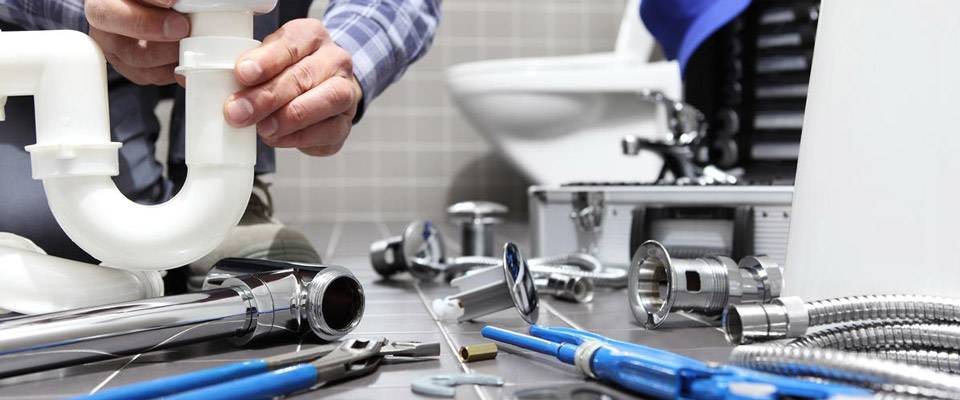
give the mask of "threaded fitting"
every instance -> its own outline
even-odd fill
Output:
[[[768,304],[746,304],[732,305],[724,312],[722,323],[727,340],[734,344],[744,344],[753,342],[801,337],[805,333],[809,325],[809,320],[806,306],[800,298],[794,297],[777,298]]]
[[[748,257],[738,265],[729,257],[717,256],[689,259],[671,258],[664,246],[656,241],[647,241],[635,253],[628,276],[628,296],[631,308],[636,319],[649,329],[657,328],[672,311],[686,311],[709,315],[721,314],[729,304],[768,302],[779,295],[782,284],[782,274],[779,267],[769,259],[762,257]]]

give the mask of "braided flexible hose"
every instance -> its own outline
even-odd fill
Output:
[[[923,368],[846,352],[824,349],[816,349],[762,345],[743,345],[735,348],[731,355],[731,363],[745,367],[790,376],[812,376],[826,379],[863,385],[876,390],[887,391],[896,390],[897,387],[910,387],[921,388],[948,394],[953,399],[960,399],[960,377]]]
[[[867,295],[812,301],[805,304],[809,317],[809,326],[815,326],[855,321],[902,319],[913,319],[927,321],[939,321],[960,322],[960,300],[942,297],[919,295]]]
[[[891,324],[885,321],[874,321],[872,322],[841,326],[806,335],[791,342],[787,346],[826,348],[842,350],[892,349],[921,348],[960,350],[960,325],[913,323],[899,323]]]

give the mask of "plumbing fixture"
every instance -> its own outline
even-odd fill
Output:
[[[359,282],[345,267],[288,263],[261,260],[224,259],[212,269],[201,292],[107,305],[9,320],[0,323],[0,377],[15,375],[106,359],[217,338],[230,338],[237,346],[269,336],[302,333],[310,330],[322,340],[335,340],[349,333],[358,325],[364,311],[364,292]]]
[[[834,324],[875,320],[891,322],[902,320],[960,323],[960,300],[941,297],[918,295],[873,295],[869,296],[856,296],[806,302],[796,297],[785,297],[768,304],[751,304],[733,305],[724,312],[723,325],[727,340],[735,344],[744,344],[752,342],[802,337],[807,332],[808,328]]]
[[[457,294],[441,299],[434,300],[432,308],[441,319],[456,319],[460,322],[472,320],[496,312],[511,308],[515,308],[526,322],[535,324],[539,315],[539,298],[532,274],[518,247],[512,243],[507,243],[504,247],[501,266],[497,268],[489,268],[475,272],[453,280],[451,284],[461,290]]]
[[[462,256],[483,256],[490,257],[494,256],[494,226],[500,224],[503,216],[507,214],[509,210],[506,206],[496,203],[484,201],[469,201],[454,204],[447,209],[448,214],[453,222],[461,227],[462,249]]]
[[[162,296],[164,291],[162,277],[158,271],[130,271],[98,266],[50,256],[28,239],[10,234],[0,233],[0,263],[3,267],[4,278],[0,280],[0,308],[27,315],[55,312],[112,303],[138,300]]]
[[[471,362],[495,359],[498,353],[497,343],[489,342],[487,343],[483,343],[471,345],[463,346],[460,347],[459,352],[460,359],[465,362]]]
[[[671,99],[661,92],[652,90],[645,90],[638,93],[641,98],[662,106],[666,110],[669,133],[661,137],[645,138],[634,135],[626,135],[621,140],[621,150],[623,155],[636,156],[643,150],[650,150],[660,155],[665,161],[657,183],[684,185],[730,185],[738,183],[738,178],[711,165],[699,166],[709,162],[709,152],[704,141],[706,137],[708,125],[704,114],[689,104]]]
[[[442,273],[452,277],[477,268],[500,266],[501,260],[491,257],[470,256],[445,258],[445,244],[443,236],[433,224],[427,221],[416,221],[408,224],[402,235],[375,242],[371,246],[370,251],[371,263],[379,275],[386,277],[406,271],[419,280],[430,281]],[[572,253],[562,255],[538,258],[528,260],[532,273],[539,275],[547,275],[555,273],[591,279],[597,285],[620,287],[625,286],[626,271],[615,269],[604,269],[601,262],[590,254]]]
[[[465,385],[498,386],[502,386],[506,383],[503,378],[497,376],[480,374],[454,374],[449,375],[438,375],[425,377],[414,380],[411,384],[411,390],[415,393],[427,396],[453,398],[456,394],[456,386]]]
[[[594,296],[594,288],[593,283],[589,278],[577,277],[560,274],[551,274],[546,277],[539,277],[535,278],[535,285],[539,293],[550,295],[558,299],[579,303],[587,303],[591,302]]]
[[[650,330],[659,327],[672,311],[685,311],[711,315],[721,315],[729,304],[767,303],[779,297],[782,286],[782,271],[778,265],[766,257],[746,257],[738,264],[728,257],[714,256],[691,259],[671,258],[664,246],[657,241],[647,241],[640,246],[634,256],[628,275],[628,296],[630,307],[636,319]]]
[[[442,235],[435,225],[428,221],[414,221],[406,226],[402,235],[375,242],[371,246],[370,251],[371,263],[376,272],[382,276],[387,277],[400,272],[408,272],[417,279],[425,281],[432,280],[443,271],[433,266],[445,260],[445,243]]]
[[[145,206],[129,201],[116,187],[110,178],[119,174],[118,149],[122,144],[111,142],[107,99],[106,62],[99,47],[87,35],[72,31],[0,32],[0,96],[34,96],[37,116],[37,144],[26,147],[32,158],[33,177],[43,182],[51,211],[68,236],[85,251],[108,266],[134,270],[161,270],[185,265],[211,252],[239,220],[246,207],[252,185],[256,151],[256,127],[233,128],[223,118],[223,102],[240,88],[233,75],[234,64],[241,54],[260,45],[253,37],[253,13],[273,10],[278,0],[248,0],[236,2],[217,0],[179,0],[173,8],[189,15],[192,23],[192,35],[180,42],[180,65],[176,71],[187,79],[186,154],[189,172],[185,185],[174,199],[161,205]]]

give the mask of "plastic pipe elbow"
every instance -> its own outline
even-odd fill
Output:
[[[119,192],[109,177],[54,178],[45,180],[44,185],[50,206],[58,222],[75,242],[92,256],[110,266],[133,270],[155,270],[168,269],[186,265],[208,254],[216,248],[240,219],[245,209],[252,189],[253,170],[252,166],[210,166],[190,168],[186,184],[175,198],[166,203],[153,206],[140,205],[129,200]]]

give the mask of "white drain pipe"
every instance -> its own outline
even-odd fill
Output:
[[[119,174],[118,153],[120,144],[111,142],[107,94],[105,59],[96,44],[84,34],[70,31],[22,32],[0,33],[0,97],[34,95],[37,115],[37,144],[27,147],[32,156],[33,178],[42,180],[53,215],[69,237],[84,250],[107,265],[130,270],[162,270],[189,264],[214,250],[241,218],[251,193],[256,152],[256,127],[237,129],[224,121],[223,105],[227,98],[240,88],[233,75],[234,65],[241,54],[260,45],[253,37],[253,13],[272,11],[278,0],[182,0],[174,7],[177,11],[190,14],[193,34],[181,42],[181,64],[177,71],[187,79],[186,155],[189,172],[185,185],[175,198],[161,205],[147,206],[132,202],[119,192],[110,178]]]

